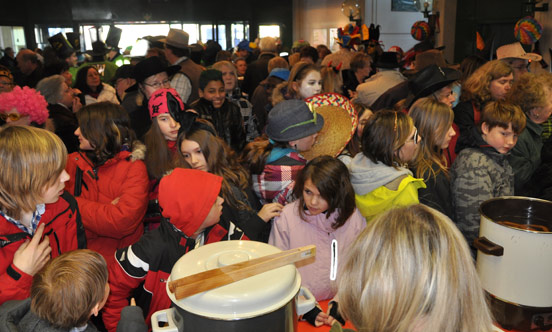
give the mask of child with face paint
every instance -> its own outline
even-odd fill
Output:
[[[316,65],[301,61],[300,61],[292,67],[288,81],[280,83],[273,91],[272,100],[273,105],[276,105],[284,100],[297,99],[303,100],[317,94],[322,93],[322,79],[320,71]]]
[[[262,204],[273,202],[284,204],[291,201],[291,192],[296,176],[306,163],[306,159],[299,153],[309,150],[314,143],[318,132],[323,128],[324,120],[322,116],[311,110],[308,104],[303,101],[294,99],[283,101],[276,105],[269,114],[266,133],[269,137],[248,144],[242,153],[242,162],[251,173],[253,189]]]

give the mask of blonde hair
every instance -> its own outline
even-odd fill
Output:
[[[0,159],[4,165],[0,169],[0,207],[6,214],[15,219],[19,219],[22,212],[30,212],[35,210],[37,204],[41,203],[41,197],[47,187],[53,184],[58,178],[66,166],[67,152],[65,145],[58,136],[51,132],[46,130],[28,126],[9,126],[0,130]]]
[[[428,181],[430,178],[434,178],[439,172],[443,172],[446,176],[448,174],[447,170],[446,161],[442,150],[441,145],[453,123],[454,114],[451,108],[445,104],[432,98],[421,98],[414,103],[410,109],[409,114],[412,118],[417,129],[422,138],[419,153],[416,162],[416,177],[420,178],[425,175],[424,181]],[[433,165],[437,165],[437,171],[434,170]]]
[[[95,306],[103,303],[108,281],[108,271],[106,261],[99,253],[86,249],[67,252],[50,261],[39,273],[34,276],[31,288],[31,310],[39,317],[57,327],[66,329],[84,326],[89,319]]]
[[[490,91],[490,85],[491,81],[503,77],[508,76],[513,73],[512,67],[508,64],[499,60],[494,60],[486,63],[474,71],[474,73],[469,77],[466,80],[462,85],[461,100],[464,101],[473,100],[480,105],[492,99]]]
[[[547,106],[550,102],[552,83],[552,74],[548,73],[537,74],[529,73],[525,73],[518,78],[514,83],[507,98],[508,101],[519,106],[525,114],[529,114],[530,111],[536,108]]]
[[[402,332],[412,331],[422,326],[424,331],[461,332],[490,332],[492,328],[492,321],[483,290],[479,280],[465,239],[450,219],[439,212],[424,205],[412,205],[408,207],[389,210],[381,214],[369,223],[353,244],[338,281],[338,295],[341,311],[355,326],[359,331],[381,332],[385,331]]]

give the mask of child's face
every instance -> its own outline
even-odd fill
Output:
[[[314,143],[318,134],[316,132],[315,134],[301,138],[297,140],[289,141],[288,144],[293,148],[298,151],[306,151],[310,150]]]
[[[63,194],[66,180],[67,182],[70,178],[70,176],[64,169],[58,177],[54,183],[45,187],[42,195],[41,196],[41,202],[39,203],[49,204],[57,202],[59,198],[59,196]]]
[[[93,146],[91,144],[82,134],[82,133],[79,126],[74,133],[78,138],[79,142],[79,149],[85,151],[89,150],[93,150]]]
[[[450,142],[455,135],[456,135],[456,131],[454,129],[452,125],[451,125],[449,129],[446,133],[441,144],[440,148],[443,149],[447,149],[449,146]]]
[[[223,82],[219,81],[210,81],[207,85],[203,90],[199,90],[200,97],[201,97],[208,101],[212,103],[213,107],[216,109],[220,108],[223,104],[225,99],[225,88]]]
[[[195,169],[208,172],[209,171],[207,163],[203,153],[199,145],[196,141],[190,140],[183,140],[180,147],[180,150],[185,160]]]
[[[399,150],[399,157],[401,161],[406,162],[412,161],[416,157],[420,140],[421,142],[421,136],[418,135],[417,128],[413,126],[409,137],[403,145]]]
[[[166,113],[157,116],[156,120],[161,132],[166,140],[172,141],[176,141],[180,127],[180,124],[173,119],[170,114]]]
[[[435,98],[439,101],[445,104],[451,108],[453,104],[456,100],[456,95],[452,89],[452,84],[451,84],[440,89],[434,93]]]
[[[236,77],[235,77],[233,69],[226,66],[224,66],[221,71],[223,76],[224,86],[226,91],[231,91],[236,87],[237,81]]]
[[[318,188],[314,185],[310,179],[306,179],[303,190],[303,199],[308,210],[311,215],[317,215],[326,211],[329,206],[327,202],[320,194]]]
[[[317,94],[321,93],[322,87],[322,81],[320,72],[313,70],[312,69],[305,77],[301,82],[299,88],[298,93],[301,98],[305,99]]]
[[[205,219],[195,234],[196,235],[200,234],[205,229],[218,223],[222,214],[222,212],[224,200],[221,196],[217,196],[215,203],[214,203]]]
[[[508,128],[506,129],[499,126],[496,126],[490,129],[487,123],[483,122],[481,127],[482,131],[482,136],[486,143],[487,143],[497,150],[499,153],[504,154],[509,152],[515,145],[519,136],[513,132],[511,122]]]

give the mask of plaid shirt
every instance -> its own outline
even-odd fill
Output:
[[[38,204],[35,211],[32,216],[30,225],[30,229],[19,221],[14,219],[7,215],[2,211],[0,209],[0,215],[26,233],[30,235],[34,235],[42,216],[45,211],[45,204]]]
[[[277,202],[284,205],[288,202],[292,202],[291,195],[295,180],[299,172],[306,165],[306,161],[298,152],[290,152],[281,158],[270,164],[266,164],[262,173],[252,175],[253,188],[255,193],[263,205],[272,202]]]
[[[543,130],[541,136],[543,140],[544,141],[548,140],[548,139],[552,134],[552,117],[551,117],[547,119],[547,121],[542,124]]]
[[[191,83],[189,79],[185,74],[179,72],[173,75],[173,76],[170,84],[172,88],[176,90],[183,101],[187,101],[190,95],[191,95],[192,87]]]

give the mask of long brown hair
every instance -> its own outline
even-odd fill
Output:
[[[157,121],[157,116],[152,121],[151,127],[144,136],[144,142],[146,146],[146,151],[145,162],[150,179],[161,179],[167,172],[173,168],[172,161],[173,163],[173,157],[167,145],[167,141],[163,135]]]
[[[337,210],[339,214],[332,226],[333,229],[337,229],[345,224],[356,208],[354,190],[350,181],[350,176],[347,167],[339,160],[330,156],[319,156],[310,161],[299,173],[294,186],[293,193],[294,197],[299,200],[298,211],[301,219],[305,220],[304,209],[305,204],[303,194],[304,187],[307,180],[310,180],[318,189],[322,198],[328,203],[328,209],[326,213],[326,218],[329,218],[333,212]]]
[[[490,88],[491,81],[503,77],[510,75],[513,71],[512,67],[506,63],[500,60],[494,60],[486,63],[474,71],[472,75],[465,80],[462,85],[461,101],[473,100],[480,106],[492,99]]]
[[[238,162],[237,158],[234,152],[225,142],[208,131],[203,129],[193,129],[185,133],[180,134],[177,141],[178,151],[178,160],[184,160],[180,147],[184,140],[190,140],[196,142],[199,146],[204,156],[210,173],[221,176],[223,179],[221,190],[223,199],[234,208],[251,210],[250,206],[242,201],[236,199],[232,191],[232,185],[238,188],[242,193],[244,197],[247,197],[246,191],[249,186],[249,174]]]
[[[274,144],[269,141],[268,137],[265,134],[259,137],[258,137],[252,142],[248,143],[243,150],[240,159],[240,163],[252,174],[260,174],[263,172],[266,162],[266,161],[274,147],[279,147],[284,148],[289,147],[288,142],[274,142]]]
[[[441,172],[448,176],[446,161],[441,145],[453,122],[454,116],[452,109],[442,102],[437,101],[432,98],[421,98],[412,105],[409,112],[420,135],[423,138],[420,143],[420,152],[416,161],[416,176],[420,178],[424,177],[424,181],[428,181],[431,178],[435,178],[436,175]],[[433,165],[438,166],[435,172]]]

